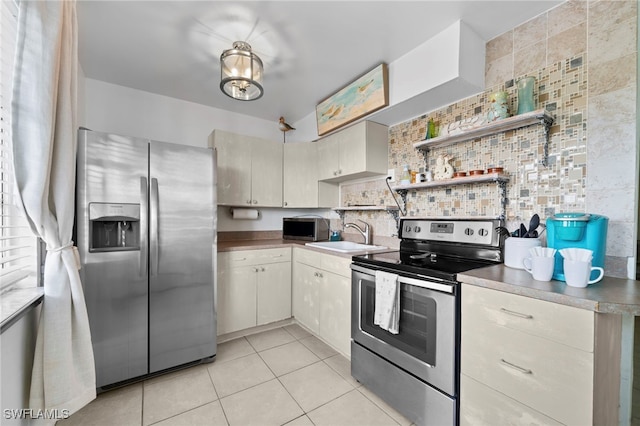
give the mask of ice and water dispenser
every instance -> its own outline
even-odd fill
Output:
[[[140,249],[140,204],[89,203],[89,252],[127,251]]]

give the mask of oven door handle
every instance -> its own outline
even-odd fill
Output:
[[[451,284],[434,282],[427,278],[423,279],[418,279],[401,276],[399,274],[398,279],[398,283],[414,286],[421,288],[439,291],[451,294],[455,293],[455,285]],[[375,282],[375,270],[363,267],[359,265],[351,264],[351,269],[354,271],[369,275],[374,277],[373,281]]]
[[[435,290],[452,294],[454,293],[454,286],[449,284],[438,283],[426,280],[421,280],[400,276],[399,275],[398,282],[400,283],[418,287],[426,289]]]

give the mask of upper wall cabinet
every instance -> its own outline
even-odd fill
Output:
[[[383,175],[387,174],[388,158],[388,128],[383,125],[368,121],[363,121],[317,141],[319,166],[318,175],[319,181],[338,182],[378,175]]]
[[[215,147],[217,151],[217,173],[218,205],[240,206],[281,207],[283,200],[283,147],[282,143],[217,130],[213,131],[209,138],[209,145]]]
[[[318,181],[318,143],[301,142],[303,143],[284,143],[284,175],[283,184],[284,188],[283,207],[288,208],[307,208],[332,207],[338,204],[338,186],[335,184]]]

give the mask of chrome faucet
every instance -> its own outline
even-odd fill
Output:
[[[362,222],[364,225],[364,229],[361,228],[358,224],[354,223],[348,223],[344,225],[344,228],[353,228],[357,230],[364,238],[364,244],[368,245],[370,244],[371,236],[371,229],[369,224],[363,221],[358,219],[358,221]]]

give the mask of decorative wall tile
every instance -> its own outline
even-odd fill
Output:
[[[616,58],[610,61],[604,62],[589,63],[589,70],[590,80],[589,89],[589,95],[594,96],[630,87],[636,84],[636,76],[637,54],[636,53],[619,58]]]
[[[581,0],[570,0],[549,11],[548,14],[548,32],[549,38],[566,30],[587,20],[588,2]]]
[[[486,60],[485,67],[485,86],[490,87],[505,81],[514,75],[513,68],[513,53],[510,54],[490,62]]]
[[[531,70],[536,70],[542,68],[544,68],[547,63],[547,42],[546,39],[517,51],[514,54],[514,75],[522,75],[526,74]]]
[[[635,90],[623,89],[617,91],[597,96],[591,98],[588,111],[590,127],[588,151],[589,189],[602,190],[617,188],[626,188],[630,198],[633,199],[633,193],[638,190],[635,173],[636,167],[636,118]],[[625,213],[633,212],[633,207]]]
[[[551,63],[562,60],[568,57],[573,57],[579,55],[587,50],[586,40],[587,28],[586,22],[583,22],[575,26],[567,29],[549,38],[547,44],[547,63]]]
[[[511,56],[513,51],[513,31],[508,31],[486,43],[485,52],[487,62],[492,62],[507,55]]]
[[[600,1],[589,3],[589,29],[588,42],[590,55],[592,63],[605,62],[637,52],[637,1]]]
[[[537,43],[541,40],[546,40],[547,36],[547,14],[545,13],[526,22],[514,29],[514,41],[513,45],[515,50],[517,51]]]

